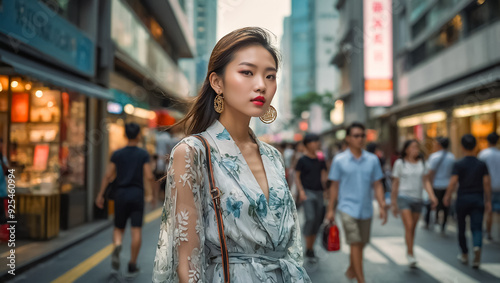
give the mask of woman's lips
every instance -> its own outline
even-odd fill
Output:
[[[251,100],[254,104],[255,105],[259,106],[263,106],[266,100],[265,97],[261,96],[257,96],[257,97]]]

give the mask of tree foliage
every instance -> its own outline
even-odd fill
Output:
[[[301,96],[294,98],[292,102],[292,111],[295,117],[295,120],[300,120],[301,116],[304,111],[309,111],[312,104],[317,104],[323,107],[323,113],[326,120],[329,121],[330,113],[334,106],[334,100],[331,93],[319,94],[315,92],[309,92]]]

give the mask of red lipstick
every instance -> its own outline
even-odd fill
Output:
[[[255,105],[259,106],[263,106],[266,100],[263,96],[259,96],[251,100]]]

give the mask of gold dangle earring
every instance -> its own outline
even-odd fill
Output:
[[[268,124],[269,124],[275,121],[277,117],[277,111],[271,104],[265,114],[259,117],[259,118],[263,123]]]
[[[214,108],[217,113],[222,113],[224,109],[224,103],[223,98],[221,93],[218,93],[214,100]]]

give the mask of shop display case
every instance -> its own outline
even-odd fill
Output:
[[[10,77],[11,100],[10,125],[8,132],[9,149],[8,154],[11,167],[16,170],[16,197],[19,205],[18,216],[20,220],[20,230],[26,232],[19,236],[44,240],[57,236],[60,228],[66,228],[78,225],[85,221],[85,204],[86,194],[85,187],[86,97],[77,93],[70,93],[50,88],[43,84],[19,77]]]

